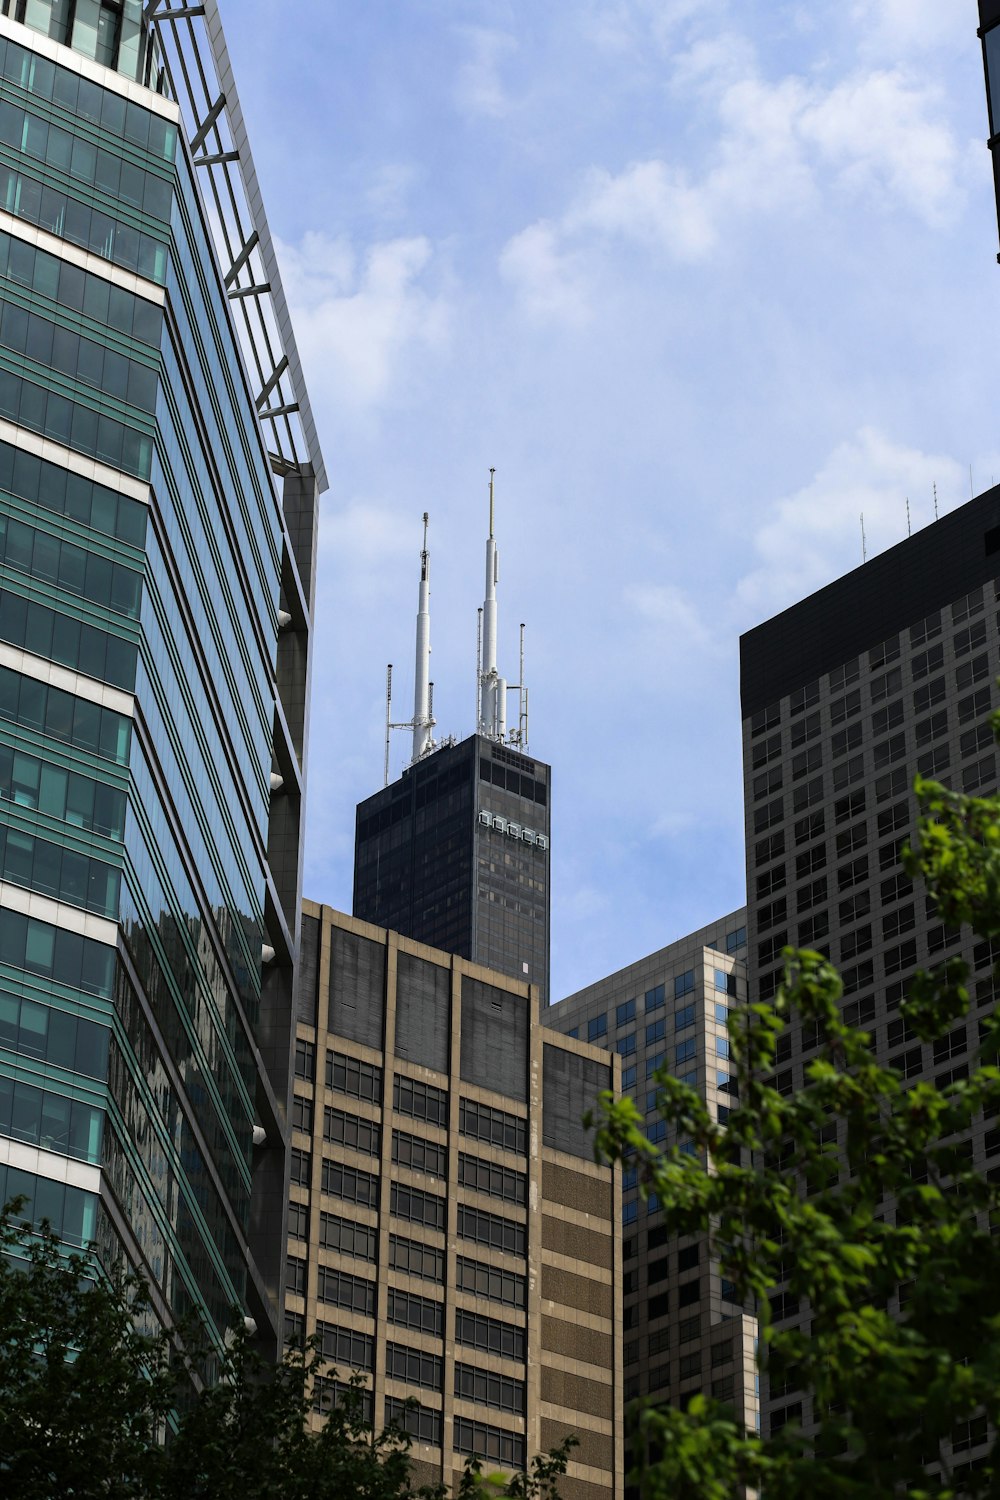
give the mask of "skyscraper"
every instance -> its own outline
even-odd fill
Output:
[[[428,670],[429,654],[429,554],[425,537],[421,560],[413,720],[393,727],[413,730],[412,760],[399,778],[360,803],[357,809],[353,915],[539,986],[547,1004],[550,930],[550,860],[551,768],[527,754],[527,699],[522,662],[517,729],[507,728],[508,683],[497,670],[497,560],[491,475],[485,597],[480,619],[477,732],[460,743],[450,739],[436,746]],[[389,717],[387,701],[387,783]]]
[[[685,1147],[685,1142],[670,1137],[660,1116],[654,1074],[663,1066],[701,1093],[714,1117],[724,1123],[736,1100],[727,1028],[730,1010],[746,1004],[746,913],[739,910],[599,980],[550,1007],[544,1026],[616,1052],[622,1058],[622,1088],[645,1114],[645,1132],[656,1144]],[[756,1427],[759,1412],[756,1384],[756,1318],[742,1306],[711,1255],[706,1235],[677,1236],[653,1197],[644,1203],[639,1196],[636,1168],[625,1165],[623,1173],[623,1352],[625,1401],[647,1398],[681,1406],[701,1391],[729,1404],[748,1431]],[[635,1460],[626,1454],[627,1470]]]
[[[123,1256],[145,1272],[164,1323],[194,1308],[219,1338],[234,1304],[255,1321],[266,1346],[276,1341],[281,1305],[293,966],[297,951],[310,628],[318,493],[326,483],[215,1],[200,5],[4,0],[0,22],[0,1193],[24,1192],[70,1241],[96,1239],[108,1260]]]
[[[785,944],[826,950],[841,970],[844,1020],[871,1032],[877,1059],[942,1086],[967,1074],[969,1052],[978,1045],[977,1018],[994,1010],[993,948],[942,922],[929,895],[900,868],[901,846],[914,835],[917,809],[912,787],[915,772],[976,795],[996,790],[996,752],[989,717],[997,702],[996,678],[1000,667],[1000,488],[994,488],[743,636],[741,646],[751,995],[769,998],[778,988]],[[958,954],[970,964],[973,1014],[937,1043],[925,1044],[909,1031],[899,1007],[915,971]],[[800,1088],[819,1039],[795,1020],[779,1038],[773,1084],[783,1094]],[[773,1391],[765,1380],[761,1408],[765,1430],[792,1418],[811,1425],[808,1397],[791,1387]],[[776,1320],[797,1327],[809,1314],[779,1286],[772,1296]],[[973,1160],[984,1167],[999,1147],[985,1121],[972,1132]],[[959,1463],[977,1456],[965,1449]]]

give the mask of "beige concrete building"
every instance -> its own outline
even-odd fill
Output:
[[[631,1095],[644,1115],[647,1136],[665,1145],[685,1144],[669,1137],[659,1113],[653,1076],[663,1064],[702,1093],[715,1117],[722,1122],[736,1101],[726,1025],[730,1007],[746,1002],[746,913],[742,909],[614,973],[549,1008],[543,1023],[568,1036],[610,1049],[621,1058],[623,1091]],[[673,1234],[654,1198],[641,1201],[634,1167],[623,1176],[623,1354],[625,1403],[642,1396],[682,1407],[699,1390],[728,1402],[750,1431],[758,1425],[759,1411],[755,1363],[756,1321],[733,1297],[732,1289],[709,1256],[704,1237]]]
[[[596,1046],[547,1032],[539,1024],[539,989],[324,907],[305,902],[298,992],[286,1304],[288,1334],[320,1333],[332,1373],[316,1404],[329,1404],[352,1370],[364,1372],[375,1426],[398,1415],[413,1434],[417,1482],[455,1478],[467,1453],[514,1470],[571,1432],[580,1439],[561,1490],[563,1500],[620,1500],[623,1495],[621,1173],[596,1166],[580,1117],[599,1088],[620,1087],[620,1063]],[[401,1403],[411,1396],[418,1404],[404,1415]]]

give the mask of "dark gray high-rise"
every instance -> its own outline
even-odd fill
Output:
[[[485,735],[475,734],[458,744],[446,745],[408,767],[396,781],[359,804],[357,811],[353,915],[538,986],[547,1004],[550,931],[550,767]]]

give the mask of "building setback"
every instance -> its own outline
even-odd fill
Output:
[[[70,1241],[98,1240],[102,1255],[142,1270],[164,1323],[195,1309],[219,1340],[235,1306],[256,1322],[265,1350],[280,1342],[293,965],[297,947],[309,644],[317,496],[325,481],[215,2],[194,8],[161,2],[149,24],[140,5],[4,0],[0,22],[0,1197],[20,1193]]]
[[[398,1418],[414,1436],[415,1482],[452,1481],[466,1455],[475,1453],[510,1470],[573,1432],[581,1439],[559,1491],[564,1500],[605,1500],[622,1495],[620,1173],[597,1167],[580,1118],[596,1091],[617,1084],[618,1063],[598,1048],[550,1034],[540,1027],[538,988],[306,901],[298,988],[286,1310],[288,1337],[319,1333],[331,1371],[317,1393],[318,1411],[332,1401],[351,1370],[363,1371],[374,1424]]]
[[[786,943],[827,951],[844,979],[844,1019],[871,1032],[878,1060],[943,1086],[967,1074],[969,1055],[978,1045],[977,1019],[995,1006],[992,948],[942,924],[921,882],[911,882],[900,866],[901,847],[915,833],[917,806],[911,787],[916,772],[976,796],[996,790],[996,753],[989,717],[997,702],[996,678],[1000,667],[1000,489],[994,488],[745,635],[741,643],[751,993],[768,999],[781,981],[781,951]],[[926,1045],[908,1031],[899,1008],[915,970],[960,954],[971,966],[972,1014],[941,1041]],[[779,1040],[774,1084],[782,1094],[800,1088],[816,1042],[794,1022]],[[765,1432],[792,1418],[811,1424],[808,1398],[794,1390],[770,1390],[763,1379],[762,1422]],[[972,1133],[973,1160],[985,1167],[996,1146],[983,1122]],[[776,1288],[777,1319],[794,1327],[808,1314]],[[959,1465],[977,1455],[955,1449]]]
[[[408,767],[396,781],[359,804],[357,811],[353,914],[513,977],[539,985],[544,1007],[548,997],[550,911],[550,861],[551,767],[486,735],[476,734],[458,744],[446,745]]]
[[[544,1025],[611,1050],[622,1058],[622,1091],[631,1095],[644,1115],[647,1137],[665,1147],[684,1143],[670,1139],[659,1113],[653,1075],[663,1065],[699,1091],[720,1123],[736,1102],[726,1027],[730,1007],[746,1004],[746,913],[742,909],[602,979],[549,1008]],[[669,1405],[682,1405],[700,1390],[730,1404],[750,1431],[758,1422],[755,1357],[757,1323],[732,1297],[708,1251],[705,1237],[672,1235],[653,1196],[644,1204],[639,1196],[635,1168],[623,1175],[623,1357],[625,1402],[644,1396]],[[626,1452],[626,1470],[633,1464]]]

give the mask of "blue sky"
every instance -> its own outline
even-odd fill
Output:
[[[732,909],[744,900],[738,634],[860,562],[862,510],[870,555],[906,535],[906,496],[915,529],[956,504],[1000,477],[997,229],[975,0],[393,0],[229,0],[223,15],[331,479],[322,510],[306,878],[308,896],[350,909],[355,801],[381,785],[385,662],[395,662],[395,708],[409,716],[421,512],[431,512],[433,673],[439,731],[463,736],[473,729],[476,611],[481,601],[488,467],[497,467],[501,669],[517,677],[517,622],[526,621],[532,752],[553,764],[553,998],[558,998]],[[393,743],[393,774],[405,764],[406,735]]]

